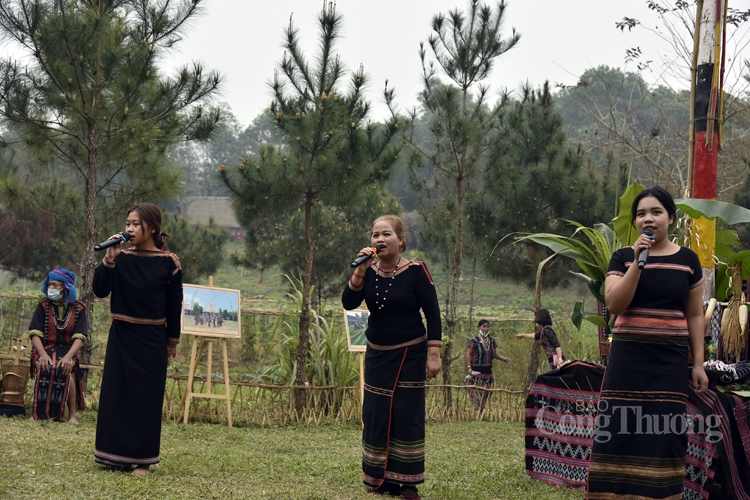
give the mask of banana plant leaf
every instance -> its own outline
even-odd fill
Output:
[[[587,275],[583,273],[570,272],[572,274],[580,279],[585,282],[591,293],[598,302],[604,303],[604,296],[602,292],[602,288],[603,282],[595,280],[591,278]]]
[[[608,334],[610,331],[609,324],[603,316],[597,315],[587,315],[583,318],[596,326],[604,328]]]
[[[719,260],[724,261],[732,255],[735,254],[734,248],[742,246],[738,236],[737,231],[730,229],[720,229],[716,231],[716,248],[715,255]]]
[[[571,317],[571,321],[579,332],[581,327],[584,316],[584,310],[583,312],[584,304],[583,300],[575,303]]]
[[[729,264],[738,261],[742,261],[742,276],[744,281],[750,278],[750,250],[744,250],[733,254],[725,258],[719,267],[716,278],[716,290],[715,297],[721,302],[726,301],[731,293],[730,280],[733,271]]]
[[[604,328],[609,334],[610,328],[604,317],[597,315],[584,313],[584,302],[577,302],[574,306],[574,308],[570,319],[579,332],[583,321],[585,320],[595,325],[595,326]]]
[[[639,236],[639,234],[631,219],[631,206],[637,195],[646,188],[638,183],[632,183],[626,190],[620,198],[620,210],[618,216],[613,221],[613,228],[617,235],[619,240],[623,246],[631,246]]]
[[[571,237],[547,233],[524,234],[516,238],[516,243],[527,240],[546,247],[554,253],[539,263],[536,274],[536,286],[538,287],[543,267],[551,260],[558,255],[575,260],[584,273],[572,273],[577,277],[585,282],[594,297],[603,304],[604,299],[602,290],[612,253],[621,246],[616,234],[608,225],[598,224],[594,228],[586,227],[575,221],[565,220],[576,228]]]
[[[685,212],[693,218],[705,217],[709,219],[714,219],[718,217],[728,225],[732,225],[750,222],[750,210],[740,206],[715,200],[708,200],[691,198],[689,199],[676,199],[675,203],[677,207]]]

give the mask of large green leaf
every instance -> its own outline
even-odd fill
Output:
[[[675,199],[676,206],[694,218],[705,217],[709,219],[721,218],[726,224],[731,225],[750,222],[750,210],[743,207],[715,200],[710,200],[690,198],[691,199]]]
[[[595,280],[593,279],[589,276],[583,273],[579,273],[571,271],[570,272],[570,273],[582,280],[588,285],[590,283],[595,283]]]
[[[618,238],[623,246],[628,246],[633,244],[639,235],[631,220],[631,207],[634,200],[639,193],[645,189],[645,188],[637,183],[632,183],[626,190],[620,198],[620,211],[617,217],[613,221],[613,226]]]
[[[607,322],[603,316],[597,315],[587,315],[584,319],[597,326],[609,330],[609,326]]]
[[[729,284],[728,266],[725,264],[721,264],[718,269],[716,274],[715,295],[716,299],[720,302],[725,302],[730,292],[731,292]]]
[[[715,254],[718,259],[724,261],[726,258],[735,253],[734,247],[742,246],[736,231],[731,229],[720,229],[716,231],[716,249]]]
[[[571,321],[576,327],[579,332],[584,318],[584,301],[580,301],[575,303],[571,317]]]
[[[723,261],[728,264],[734,262],[739,261],[743,261],[743,266],[746,262],[750,262],[750,250],[745,250],[738,252],[726,257]],[[748,278],[748,276],[744,276],[743,272],[743,278]]]
[[[730,282],[730,277],[733,271],[729,265],[733,262],[738,261],[742,261],[742,273],[745,280],[750,278],[750,250],[745,250],[731,255],[725,258],[717,270],[715,293],[716,299],[721,302],[726,301],[731,293]]]

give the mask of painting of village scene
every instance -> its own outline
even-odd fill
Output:
[[[358,351],[362,352],[366,351],[367,341],[365,334],[368,325],[369,311],[363,310],[354,310],[352,311],[345,311],[346,327],[349,349],[351,351]]]
[[[183,288],[183,299],[182,332],[195,335],[210,336],[239,339],[241,337],[240,291],[236,290],[185,284]]]

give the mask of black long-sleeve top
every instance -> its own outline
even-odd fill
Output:
[[[442,346],[442,330],[439,304],[433,281],[424,263],[417,261],[408,261],[396,268],[393,273],[382,273],[374,263],[367,270],[360,287],[355,287],[351,280],[342,293],[342,306],[348,310],[356,309],[364,300],[370,313],[366,335],[369,342],[377,345],[390,346],[404,343],[417,339],[425,334],[425,328],[420,310],[424,313],[427,325],[428,346]]]
[[[119,254],[113,266],[104,261],[96,268],[93,283],[93,291],[97,297],[103,298],[111,293],[111,311],[113,319],[130,323],[150,325],[166,325],[168,338],[179,338],[180,334],[183,302],[182,271],[178,257],[174,254],[166,251],[138,251],[131,249],[125,249]]]

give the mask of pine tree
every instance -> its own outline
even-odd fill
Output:
[[[220,169],[233,195],[236,214],[244,227],[251,228],[261,220],[265,232],[275,226],[279,230],[294,224],[295,219],[303,221],[304,241],[303,299],[299,320],[300,337],[297,350],[296,383],[301,386],[306,380],[306,366],[310,317],[310,293],[314,272],[315,250],[329,237],[316,229],[316,215],[334,207],[343,214],[358,202],[366,186],[386,179],[399,150],[390,145],[398,127],[396,120],[380,126],[368,122],[369,105],[362,94],[367,78],[362,66],[352,74],[347,86],[344,66],[334,51],[341,29],[342,17],[336,13],[332,2],[319,13],[320,43],[315,66],[309,64],[300,46],[299,35],[291,21],[286,33],[285,52],[280,67],[271,84],[275,98],[270,105],[270,111],[284,140],[282,145],[269,145],[256,156],[247,156],[237,167]],[[301,413],[305,404],[305,392],[299,389],[295,396],[296,410]],[[359,220],[358,224],[364,235],[369,221]],[[291,231],[282,237],[288,238],[295,234]]]
[[[514,29],[508,38],[501,38],[506,6],[503,0],[493,8],[482,4],[477,0],[470,0],[466,13],[457,10],[434,16],[432,23],[433,32],[428,41],[434,61],[428,63],[425,45],[420,46],[424,87],[421,97],[429,126],[430,136],[419,141],[413,134],[413,127],[404,135],[413,152],[410,160],[413,187],[425,194],[421,212],[426,218],[427,226],[438,232],[449,232],[443,239],[451,242],[451,257],[447,262],[446,272],[449,276],[445,312],[447,341],[442,352],[444,384],[451,385],[452,342],[456,332],[459,285],[464,251],[465,206],[480,175],[487,166],[494,147],[505,135],[506,112],[510,99],[505,92],[491,109],[488,103],[489,88],[480,83],[488,77],[497,58],[515,46],[521,38]],[[438,67],[454,84],[441,84],[438,75]],[[418,118],[416,110],[411,114],[410,121],[413,125]],[[451,393],[446,391],[447,404],[451,406]],[[388,103],[394,104],[391,95]]]
[[[322,304],[325,299],[333,298],[340,301],[341,285],[351,276],[351,271],[342,260],[354,255],[368,242],[367,228],[363,224],[384,213],[399,213],[399,206],[396,200],[379,186],[364,186],[356,200],[344,207],[319,203],[313,207],[311,218],[315,243],[313,255],[313,273],[310,280],[315,292],[312,298],[313,303]],[[233,263],[242,267],[258,269],[262,272],[277,265],[286,276],[302,276],[301,264],[305,262],[306,247],[298,243],[305,240],[305,220],[301,207],[295,213],[258,219],[246,229],[243,253],[232,257]]]
[[[230,234],[229,230],[216,224],[212,218],[207,224],[193,223],[182,217],[171,214],[165,214],[162,225],[163,231],[171,235],[167,241],[169,250],[179,255],[183,270],[183,283],[196,283],[198,279],[214,274],[224,261],[224,247],[229,240]]]
[[[158,200],[175,192],[179,177],[176,172],[164,169],[164,149],[173,141],[207,138],[219,117],[217,113],[204,113],[201,104],[215,93],[220,83],[219,74],[206,72],[200,64],[180,69],[173,79],[160,75],[158,64],[180,39],[188,24],[201,10],[202,0],[181,0],[170,2],[150,0],[105,0],[93,1],[63,0],[8,0],[0,2],[0,33],[22,52],[24,59],[0,61],[0,114],[6,124],[22,139],[11,146],[31,149],[38,161],[55,165],[54,175],[59,175],[83,197],[83,212],[71,212],[71,206],[49,204],[49,200],[28,195],[41,210],[54,216],[85,241],[80,268],[80,294],[91,320],[93,300],[91,285],[96,262],[93,247],[97,243],[99,224],[114,217],[123,217],[124,208],[136,199]],[[10,145],[4,137],[1,145]]]
[[[604,183],[593,171],[584,169],[584,154],[581,148],[566,148],[562,117],[555,111],[553,97],[547,82],[538,90],[525,89],[523,102],[518,102],[513,113],[512,133],[503,146],[503,153],[487,172],[485,182],[487,193],[482,206],[474,208],[482,220],[475,227],[498,242],[509,233],[521,232],[562,234],[568,231],[564,219],[574,220],[588,226],[608,220],[612,215],[613,200],[604,199],[604,195],[611,191],[603,187]],[[542,247],[527,240],[524,247],[509,245],[496,249],[486,263],[486,267],[492,274],[528,283],[535,276],[540,263],[546,256]],[[536,371],[539,348],[536,342],[532,352],[531,370]],[[534,310],[541,309],[541,287],[536,288]],[[549,263],[543,270],[551,269]]]

